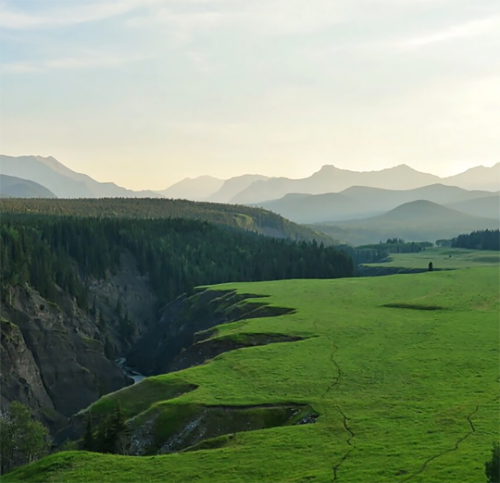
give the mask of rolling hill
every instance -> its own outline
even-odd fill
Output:
[[[311,223],[337,221],[364,218],[384,213],[402,204],[419,200],[426,200],[441,204],[459,203],[469,200],[491,197],[493,193],[486,191],[469,191],[461,188],[439,184],[435,184],[410,190],[392,190],[362,186],[353,186],[339,193],[331,193],[319,195],[293,194],[285,195],[282,199],[256,204],[256,205],[279,214],[293,221],[300,223]],[[484,206],[489,203],[485,201]]]
[[[433,242],[438,239],[445,239],[454,237],[462,233],[483,229],[497,229],[500,224],[500,220],[475,216],[460,212],[429,201],[420,200],[406,203],[384,214],[368,218],[355,220],[324,223],[309,225],[315,229],[320,230],[343,242],[358,245],[376,243],[391,238],[401,238],[407,241],[429,241]]]
[[[52,157],[32,156],[23,156],[15,157],[0,155],[0,169],[2,174],[17,177],[38,183],[50,190],[59,198],[92,198],[115,197],[128,197],[143,198],[147,197],[158,198],[162,196],[152,191],[133,191],[120,187],[113,183],[101,183],[84,174],[74,172]]]
[[[27,198],[56,198],[55,194],[43,186],[38,183],[16,177],[0,174],[0,197]]]
[[[64,216],[126,218],[151,219],[172,218],[183,218],[200,220],[237,229],[250,231],[267,236],[279,238],[286,238],[298,241],[310,241],[315,240],[326,245],[331,245],[337,242],[322,232],[290,221],[280,216],[265,210],[253,207],[181,200],[159,199],[142,199],[120,198],[92,199],[26,200],[5,198],[0,200],[0,212],[14,214],[35,214]]]
[[[298,223],[313,223],[326,221],[349,220],[358,217],[365,217],[378,214],[385,210],[376,208],[370,211],[371,207],[364,202],[342,193],[330,193],[317,195],[313,195],[293,193],[285,195],[282,199],[255,204],[254,206],[258,206],[289,218]]]

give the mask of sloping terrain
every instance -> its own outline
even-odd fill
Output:
[[[500,216],[500,195],[497,194],[493,196],[483,197],[451,203],[447,205],[447,207],[472,215],[498,219]]]
[[[0,197],[29,198],[56,198],[55,194],[43,186],[38,183],[21,178],[0,174]]]
[[[148,352],[155,357],[156,373],[204,361],[227,349],[292,340],[279,334],[256,335],[238,340],[199,341],[199,353],[179,352],[190,344],[194,332],[212,327],[231,315],[231,321],[249,315],[248,311],[230,310],[216,315],[189,309],[169,318],[166,309],[158,313],[161,307],[185,294],[192,294],[196,286],[237,280],[246,281],[298,278],[331,278],[353,275],[353,264],[348,255],[333,248],[311,243],[298,243],[261,236],[239,230],[231,230],[195,220],[169,219],[80,218],[57,216],[12,215],[3,212],[0,229],[0,316],[1,322],[0,413],[15,400],[26,404],[36,419],[44,422],[53,433],[62,427],[66,419],[107,393],[119,389],[132,381],[125,377],[115,359],[124,360],[133,344],[144,339],[146,352],[138,354],[145,360]],[[254,316],[269,313],[267,309],[249,304]],[[165,349],[172,357],[166,361],[159,356]],[[193,312],[197,318],[189,325],[186,319]]]
[[[248,204],[265,202],[278,199],[290,193],[323,194],[328,193],[337,193],[352,187],[360,186],[393,190],[410,190],[435,184],[439,184],[471,190],[483,190],[497,193],[500,187],[500,162],[492,167],[479,166],[453,177],[443,178],[430,174],[419,172],[406,165],[402,165],[378,171],[359,172],[342,169],[327,165],[309,177],[300,179],[278,178],[271,178],[267,180],[254,182],[247,188],[232,198],[231,202]],[[399,204],[413,200],[406,199],[399,202]],[[443,200],[434,200],[440,204]]]
[[[135,259],[128,253],[124,253],[118,266],[103,279],[88,276],[89,298],[93,306],[90,311],[82,310],[71,296],[59,287],[55,287],[55,293],[52,299],[45,298],[27,284],[5,285],[6,273],[2,271],[0,316],[1,326],[1,355],[0,376],[2,383],[0,405],[3,409],[15,400],[27,405],[37,419],[42,421],[53,432],[62,428],[67,418],[105,394],[130,384],[114,361],[115,355],[123,354],[130,345],[130,341],[134,341],[156,321],[156,298],[147,277],[139,272]],[[123,321],[116,310],[118,305],[122,307],[133,329],[128,342],[123,329]],[[2,269],[7,270],[7,264],[4,258]]]
[[[315,195],[292,193],[286,195],[281,199],[256,204],[256,205],[288,218],[299,223],[313,223],[329,221],[348,220],[359,217],[364,217],[371,216],[385,212],[379,205],[371,205],[341,192],[342,193],[331,193]]]
[[[221,188],[210,196],[207,201],[223,203],[229,203],[235,195],[244,190],[256,181],[267,180],[268,177],[260,175],[252,175],[248,174],[231,178],[225,181]]]
[[[338,192],[353,186],[364,186],[391,189],[411,189],[441,182],[440,178],[430,174],[419,172],[405,165],[398,166],[384,170],[360,172],[341,169],[331,165],[326,165],[309,177],[301,179],[273,178],[254,182],[247,188],[232,198],[231,202],[248,204],[257,203],[280,198],[290,193],[297,193],[318,194]]]
[[[456,248],[434,248],[427,248],[427,249],[418,253],[393,253],[386,259],[382,261],[374,263],[366,263],[359,267],[359,271],[363,276],[386,275],[398,273],[424,272],[428,270],[429,263],[432,262],[434,270],[452,270],[475,267],[500,267],[500,254],[498,251],[480,250],[472,250]]]
[[[364,219],[316,224],[311,225],[314,229],[321,230],[333,237],[347,243],[358,245],[376,243],[392,238],[401,238],[407,241],[427,241],[434,242],[439,239],[451,238],[463,233],[484,229],[499,229],[500,219],[487,218],[470,215],[424,200],[420,200],[404,204],[387,213]]]
[[[151,191],[134,191],[123,188],[111,182],[101,183],[84,174],[74,172],[52,157],[32,156],[20,156],[16,157],[0,155],[0,167],[2,174],[17,177],[39,183],[61,198],[90,198],[113,197],[131,197],[136,198],[155,197],[162,197],[158,193]]]
[[[239,337],[244,334],[283,334],[303,340],[230,350],[201,365],[169,374],[155,376],[101,399],[87,410],[95,418],[109,414],[120,400],[135,442],[144,442],[147,458],[79,452],[61,452],[4,476],[4,481],[63,482],[114,481],[237,482],[259,481],[314,482],[437,482],[456,483],[484,481],[484,462],[498,433],[498,346],[499,275],[497,267],[359,279],[290,281],[219,285],[216,290],[237,290],[239,294],[255,294],[259,303],[265,295],[267,305],[292,309],[294,313],[226,323],[216,327],[212,337]],[[301,410],[307,415],[296,421]],[[217,426],[221,425],[221,436],[217,436]]]
[[[460,186],[466,189],[473,190],[479,190],[498,191],[500,188],[500,162],[491,167],[479,166],[470,169],[464,172],[444,179],[445,184]]]
[[[187,178],[176,183],[164,190],[158,191],[159,194],[166,198],[183,199],[198,201],[206,199],[212,194],[219,190],[224,183],[224,180],[223,180],[209,176],[202,176],[195,178]]]
[[[279,214],[293,221],[301,223],[309,223],[341,221],[364,218],[384,213],[397,207],[402,204],[420,200],[424,200],[446,205],[452,208],[474,215],[495,218],[491,200],[486,202],[479,202],[483,198],[492,198],[492,193],[488,191],[469,191],[457,187],[440,184],[436,184],[409,190],[393,190],[360,186],[354,186],[339,193],[330,193],[318,195],[296,194],[288,194],[281,199],[257,204],[259,206]],[[487,208],[481,215],[481,207]],[[465,207],[462,211],[459,206]]]
[[[323,232],[299,225],[266,210],[244,206],[165,199],[144,199],[108,198],[104,199],[17,200],[13,199],[0,199],[0,212],[14,214],[61,215],[85,217],[133,218],[144,219],[183,218],[200,220],[240,230],[250,231],[276,238],[286,238],[297,241],[310,241],[315,240],[326,245],[332,245],[335,241]]]

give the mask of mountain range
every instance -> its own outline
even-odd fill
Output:
[[[23,156],[15,157],[0,155],[0,173],[38,183],[49,190],[56,196],[62,198],[92,198],[115,197],[134,197],[138,198],[155,197],[162,197],[158,193],[151,191],[134,191],[123,188],[111,182],[99,182],[88,176],[71,170],[52,157],[32,156]]]
[[[337,193],[353,186],[360,186],[398,190],[409,190],[438,183],[473,190],[497,191],[499,188],[500,162],[493,167],[477,167],[455,176],[443,178],[430,174],[417,171],[407,165],[400,165],[392,168],[375,171],[359,172],[346,170],[330,166],[325,166],[308,178],[294,180],[286,178],[272,178],[253,183],[248,188],[232,198],[231,202],[244,204],[261,202],[278,199],[290,193],[314,194]]]
[[[293,221],[300,223],[314,223],[328,221],[337,221],[364,218],[384,213],[402,204],[420,200],[426,200],[473,215],[497,219],[500,215],[500,201],[499,192],[474,190],[470,191],[462,188],[440,184],[432,185],[409,190],[393,190],[360,186],[353,186],[339,193],[330,193],[318,195],[288,194],[277,200],[255,204],[258,206],[279,214]]]
[[[302,179],[272,178],[256,174],[238,176],[225,180],[208,176],[183,180],[162,191],[133,191],[111,183],[101,183],[84,174],[73,171],[52,157],[32,156],[0,156],[0,175],[9,177],[0,182],[0,196],[6,197],[65,198],[168,198],[225,203],[255,205],[275,212],[298,223],[334,222],[365,218],[385,213],[402,204],[420,200],[427,200],[471,215],[500,219],[500,164],[488,168],[480,166],[455,176],[444,178],[417,171],[405,165],[378,171],[359,172],[341,169],[334,166],[325,166],[311,176]]]
[[[0,197],[27,198],[56,198],[56,196],[48,189],[38,183],[21,178],[0,174]]]
[[[355,220],[322,223],[309,225],[313,229],[322,231],[332,237],[353,245],[359,245],[376,243],[391,238],[401,238],[407,241],[429,241],[434,242],[439,239],[447,239],[455,237],[460,234],[482,229],[499,229],[500,225],[499,219],[476,216],[468,214],[425,200],[418,200],[403,204],[381,215]]]
[[[195,178],[186,178],[164,190],[158,191],[159,194],[166,198],[177,199],[184,199],[194,201],[202,201],[207,199],[211,195],[217,192],[224,185],[224,180],[208,176],[202,176]]]

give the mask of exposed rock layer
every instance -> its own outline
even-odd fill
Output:
[[[117,390],[131,383],[114,361],[116,356],[124,355],[133,343],[154,324],[156,316],[156,299],[149,286],[147,277],[141,276],[131,255],[124,252],[119,269],[104,280],[87,280],[90,294],[88,312],[81,310],[70,296],[59,290],[56,303],[47,301],[27,285],[4,288],[0,309],[1,327],[0,407],[6,407],[13,401],[20,401],[28,406],[36,418],[46,424],[53,433],[63,427],[69,417],[107,393]],[[125,337],[123,329],[124,320],[130,327]]]

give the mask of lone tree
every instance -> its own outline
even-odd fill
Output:
[[[107,416],[98,427],[94,437],[92,435],[92,446],[93,450],[101,453],[122,454],[126,454],[129,443],[129,439],[128,428],[126,424],[125,416],[119,403],[118,402],[112,415]],[[84,439],[84,449],[87,443],[85,442],[90,440],[92,434],[92,429],[89,425],[89,421],[87,421],[86,437]]]
[[[493,443],[492,454],[491,460],[485,463],[485,475],[486,473],[488,483],[500,483],[500,447],[499,443]]]
[[[27,406],[18,402],[13,402],[8,411],[4,411],[0,412],[0,426],[1,442],[0,449],[1,461],[0,468],[2,474],[16,467],[35,461],[48,453],[50,446],[50,438],[47,428],[41,423],[34,420]]]
[[[428,269],[428,271],[433,271],[433,262],[429,262]]]

